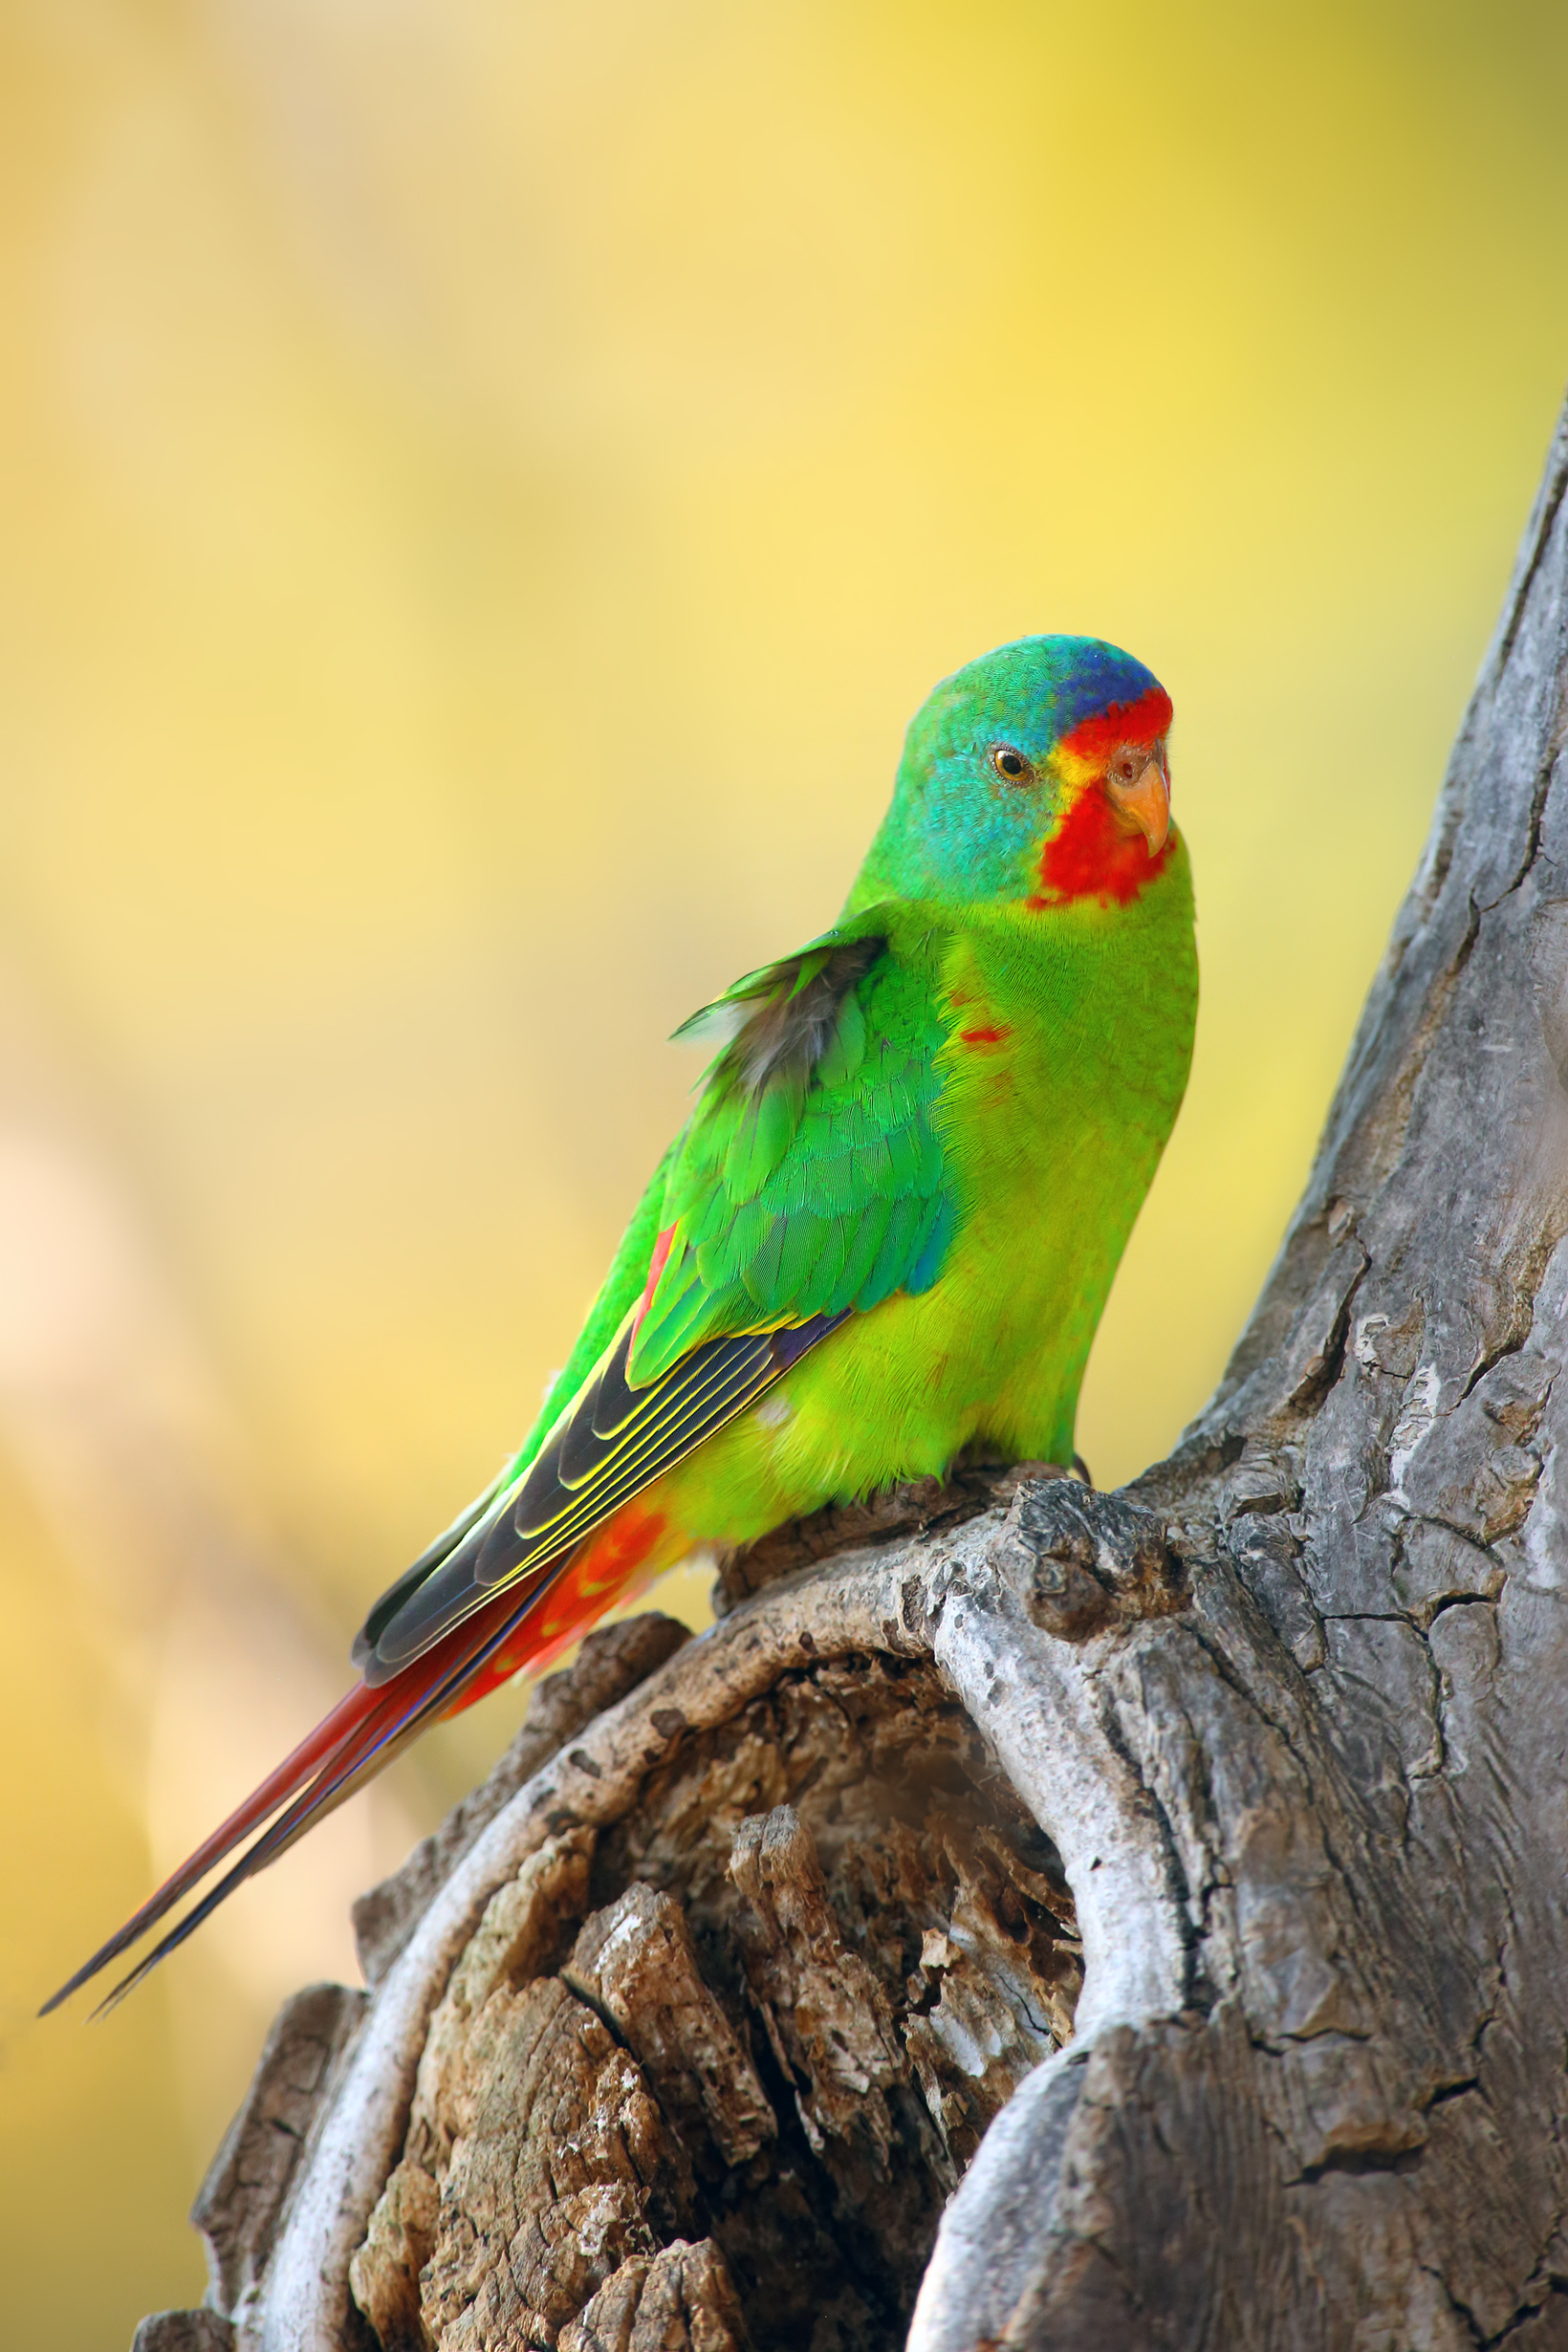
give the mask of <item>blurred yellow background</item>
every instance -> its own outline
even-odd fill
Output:
[[[905,720],[936,677],[1003,638],[1048,627],[1104,633],[1150,663],[1174,693],[1176,800],[1197,864],[1206,1003],[1188,1101],[1091,1365],[1079,1442],[1103,1483],[1157,1456],[1211,1385],[1281,1232],[1485,644],[1568,370],[1568,21],[1557,0],[1348,0],[1309,11],[1107,0],[1100,6],[478,0],[11,0],[0,31],[0,2334],[62,2352],[124,2344],[137,2314],[202,2292],[185,2207],[283,1989],[350,1966],[345,1905],[500,1749],[522,1700],[491,1701],[262,1883],[108,2022],[29,2022],[33,2005],[335,1693],[361,1607],[473,1491],[527,1426],[695,1070],[662,1039],[695,1003],[831,919],[881,810]]]

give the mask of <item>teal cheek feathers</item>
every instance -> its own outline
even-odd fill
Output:
[[[901,771],[900,787],[877,842],[874,857],[878,883],[899,897],[934,898],[952,904],[1022,895],[1029,890],[1045,823],[1037,787],[1023,791],[1003,784],[991,768],[987,747],[982,746],[923,764],[913,777]]]
[[[991,763],[991,751],[998,744],[1013,744],[1036,766],[1040,760],[1023,713],[1014,708],[978,706],[973,698],[959,699],[952,680],[925,705],[909,729],[890,805],[845,912],[852,912],[883,897],[937,900],[949,904],[1024,896],[1032,886],[1042,838],[1050,826],[1052,787],[1048,779],[1032,780],[1023,787],[1004,781]]]

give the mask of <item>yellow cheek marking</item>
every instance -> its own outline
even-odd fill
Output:
[[[1059,745],[1051,763],[1065,784],[1075,789],[1079,789],[1098,779],[1103,771],[1104,761],[1074,752],[1064,745]]]

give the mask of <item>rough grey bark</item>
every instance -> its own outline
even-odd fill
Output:
[[[504,1801],[379,1900],[369,1995],[309,1993],[309,2052],[286,2024],[220,2162],[213,2298],[246,2347],[438,2346],[439,2352],[869,2349],[1259,2347],[1259,2352],[1540,2352],[1568,2343],[1568,415],[1444,787],[1430,841],[1364,1015],[1304,1199],[1219,1392],[1170,1459],[1113,1498],[1032,1470],[969,1471],[783,1533],[727,1569],[714,1632],[665,1654],[670,1635],[625,1632],[628,1689],[614,1704],[540,1742]],[[257,2131],[287,2110],[295,2157],[263,2163]]]

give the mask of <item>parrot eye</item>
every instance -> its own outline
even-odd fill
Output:
[[[1114,756],[1109,773],[1121,783],[1129,786],[1135,783],[1146,763],[1146,757],[1141,757],[1129,748],[1124,747]]]
[[[1033,780],[1034,769],[1027,757],[1013,747],[1004,744],[993,747],[991,752],[991,763],[997,773],[1006,781],[1013,784]]]

